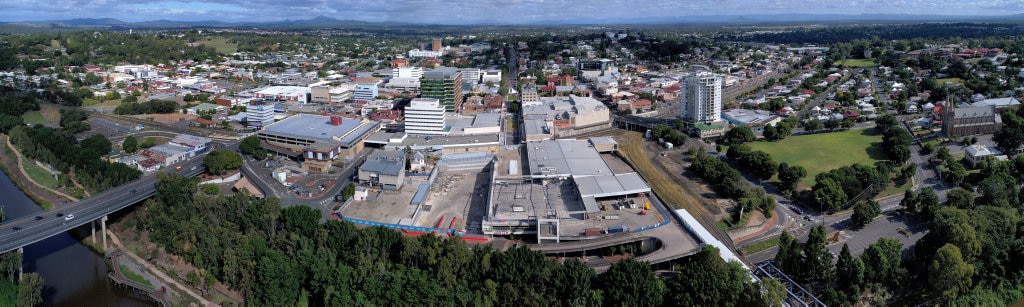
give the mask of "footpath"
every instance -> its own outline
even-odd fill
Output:
[[[25,170],[23,165],[24,159],[22,155],[18,149],[10,142],[10,138],[5,135],[3,137],[8,147],[15,155],[17,159],[17,165],[20,173],[28,180],[34,185],[41,188],[60,196],[64,197],[73,201],[77,201],[78,199],[74,197],[60,191],[55,190],[40,184],[32,179]]]
[[[173,285],[196,300],[199,301],[202,306],[219,306],[207,300],[187,287],[179,283],[173,278],[163,272],[147,261],[138,256],[123,246],[119,239],[115,236],[111,230],[108,230],[107,234],[110,238],[113,244],[131,258],[137,263],[141,264],[148,274],[152,275],[159,279],[164,283]]]

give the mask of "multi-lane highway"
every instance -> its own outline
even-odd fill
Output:
[[[29,216],[7,221],[0,225],[0,252],[7,252],[42,240],[54,235],[99,219],[111,213],[132,205],[154,195],[156,191],[156,176],[148,175],[141,178],[76,202],[57,205],[51,210],[41,213],[37,216]],[[173,172],[186,176],[194,176],[206,171],[201,158],[195,158],[189,161],[168,167],[167,173]],[[175,171],[178,166],[182,167],[182,171]]]

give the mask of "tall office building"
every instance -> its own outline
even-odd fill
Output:
[[[683,77],[680,83],[681,87],[681,101],[682,105],[680,117],[694,122],[707,124],[721,121],[721,115],[722,107],[721,96],[722,78],[720,75],[705,71],[700,71]]]
[[[436,98],[445,106],[445,110],[449,112],[455,112],[460,109],[463,102],[463,78],[462,72],[455,68],[447,67],[440,67],[424,73],[420,83],[421,98]]]
[[[264,100],[256,100],[250,101],[246,107],[246,116],[247,126],[257,128],[266,126],[274,122],[275,110],[276,104],[268,100]]]
[[[409,134],[442,135],[448,133],[445,117],[445,106],[441,104],[439,100],[435,98],[416,98],[411,101],[409,106],[405,107],[405,132]]]
[[[439,39],[433,39],[431,46],[431,51],[441,51],[443,47],[442,48],[441,40]]]

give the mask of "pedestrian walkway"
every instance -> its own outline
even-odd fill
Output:
[[[121,269],[122,262],[119,258],[124,256],[123,250],[116,249],[106,254],[106,258],[110,259],[113,272],[108,273],[108,277],[112,279],[117,285],[130,287],[145,293],[156,301],[162,306],[167,307],[173,306],[173,304],[169,301],[168,294],[165,287],[160,286],[159,289],[149,286],[128,278]]]
[[[143,266],[143,268],[147,273],[155,275],[161,282],[174,285],[175,286],[196,300],[199,301],[202,306],[219,306],[207,300],[200,295],[194,292],[189,288],[179,283],[174,279],[167,275],[163,272],[147,261],[136,255],[124,247],[111,230],[107,232],[116,248],[136,262]]]

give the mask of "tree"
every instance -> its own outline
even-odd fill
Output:
[[[949,180],[951,185],[955,186],[959,186],[963,181],[966,178],[967,172],[966,168],[959,162],[954,162],[947,165],[948,169],[947,176]]]
[[[940,161],[945,161],[951,159],[952,157],[948,148],[944,146],[940,147],[936,154],[936,158]]]
[[[209,153],[203,160],[208,172],[214,175],[219,175],[226,174],[237,169],[242,166],[243,161],[240,155],[232,151],[224,150],[217,150]]]
[[[654,274],[650,266],[646,263],[629,258],[613,263],[607,272],[601,274],[598,278],[605,289],[604,298],[606,306],[616,305],[635,306],[659,306],[662,302],[662,296],[665,290],[665,286]]]
[[[17,301],[17,306],[35,306],[43,303],[41,294],[44,286],[44,279],[37,273],[33,272],[24,274],[18,282]]]
[[[562,263],[553,273],[552,278],[558,281],[555,285],[555,296],[573,306],[591,306],[601,303],[590,300],[594,297],[592,293],[592,282],[596,279],[596,275],[595,271],[575,258],[571,258]]]
[[[821,121],[817,119],[813,119],[804,123],[804,130],[813,132],[814,131],[823,129],[824,125],[823,125],[822,121]]]
[[[962,188],[956,188],[947,192],[947,199],[944,205],[964,209],[972,209],[974,206],[974,197],[973,193]]]
[[[139,147],[137,139],[133,136],[127,136],[124,140],[122,144],[122,149],[127,153],[135,153],[139,148]]]
[[[694,257],[692,262],[678,268],[679,274],[668,281],[667,292],[664,301],[678,306],[750,306],[763,304],[761,292],[759,288],[749,280],[749,272],[736,261],[725,262],[719,255],[719,250],[712,246],[708,245],[703,247]]]
[[[911,213],[916,213],[918,208],[918,201],[916,196],[912,189],[906,190],[903,199],[899,202],[906,212]]]
[[[812,194],[814,201],[818,204],[822,211],[827,211],[839,209],[848,201],[847,196],[842,187],[835,181],[829,178],[825,178],[817,183]]]
[[[954,299],[971,288],[973,284],[972,279],[975,272],[974,266],[964,261],[959,248],[951,244],[946,244],[937,251],[928,271],[928,280],[934,290],[941,292],[946,299]]]
[[[863,261],[859,258],[853,257],[847,244],[844,244],[836,263],[836,268],[837,284],[840,289],[847,290],[848,293],[857,292],[853,291],[863,283],[865,269]]]
[[[865,266],[865,282],[876,283],[882,284],[894,290],[901,282],[904,275],[904,271],[901,267],[902,263],[902,254],[903,246],[898,240],[889,238],[881,238],[874,243],[870,244],[861,256]]]
[[[785,191],[792,191],[796,190],[799,181],[807,175],[807,172],[805,168],[801,166],[791,166],[785,162],[780,162],[778,169],[778,178],[780,182],[780,188]]]
[[[788,232],[784,232],[780,235],[779,250],[774,258],[774,262],[777,267],[785,272],[792,275],[796,275],[800,272],[794,269],[800,267],[801,259],[801,252],[798,240],[792,236]]]
[[[851,217],[851,221],[858,227],[863,227],[870,223],[879,213],[875,207],[868,202],[862,202],[854,206],[854,212]]]
[[[343,188],[341,192],[341,195],[344,200],[347,200],[352,197],[355,193],[355,184],[350,182],[350,183]]]
[[[726,132],[725,136],[724,136],[726,143],[733,145],[737,145],[756,140],[751,128],[744,126],[739,127],[734,127]]]
[[[825,244],[826,238],[826,231],[823,225],[819,225],[811,229],[804,250],[804,277],[811,280],[821,280],[828,281],[832,274],[831,270],[833,267],[832,260],[832,256],[827,249]]]
[[[930,217],[934,213],[937,208],[939,204],[939,200],[937,195],[936,195],[931,187],[924,187],[921,191],[917,198],[918,206],[922,212],[926,213],[926,216]]]
[[[763,130],[762,134],[765,138],[765,139],[769,141],[773,141],[780,140],[781,139],[780,135],[775,126],[770,125],[766,125]]]
[[[252,135],[247,137],[242,139],[242,140],[239,144],[239,150],[242,154],[253,155],[258,148],[260,148],[260,142],[259,137],[255,135]]]

